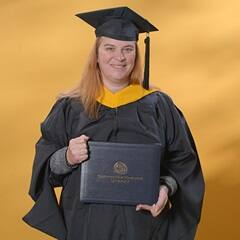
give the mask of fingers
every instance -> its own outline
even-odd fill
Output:
[[[148,205],[144,204],[140,204],[136,206],[136,211],[142,210],[146,210],[150,212],[151,212],[151,213],[153,217],[157,217],[161,212],[163,208],[160,208],[156,205],[158,204]]]
[[[171,208],[171,204],[168,200],[168,188],[165,186],[161,186],[160,188],[159,195],[157,203],[152,205],[142,204],[138,204],[136,207],[136,211],[143,210],[145,210],[150,211],[153,217],[157,217],[162,211],[165,207],[168,202],[169,202],[169,208]]]
[[[155,217],[156,217],[161,213],[165,206],[167,202],[167,200],[163,203],[165,204],[160,204],[158,203],[151,205],[140,204],[136,206],[136,211],[142,210],[146,210],[150,212],[151,212],[152,216]]]
[[[89,140],[89,137],[85,135],[82,135],[78,137],[70,140],[71,141],[73,141],[77,143],[83,143]]]
[[[81,136],[70,140],[66,155],[68,163],[72,165],[78,164],[84,161],[88,158],[88,149],[87,142],[89,139],[89,137],[85,135],[81,135]]]
[[[136,211],[142,210],[146,210],[151,211],[152,207],[151,205],[143,204],[138,204],[136,207]]]

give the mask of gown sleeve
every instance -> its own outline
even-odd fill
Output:
[[[51,172],[49,160],[53,153],[62,148],[68,145],[68,136],[69,114],[70,110],[67,97],[56,102],[45,120],[41,125],[41,131],[42,135],[36,145],[34,163],[33,162],[32,175],[29,193],[35,203],[33,207],[27,215],[23,217],[24,221],[31,226],[52,236],[58,239],[65,239],[66,232],[65,225],[56,197],[54,190],[54,186],[60,186],[64,184],[64,176],[55,174]]]
[[[168,235],[170,240],[171,239],[193,240],[196,232],[197,226],[200,220],[204,191],[204,181],[199,159],[195,144],[192,135],[185,119],[181,111],[175,106],[170,97],[164,94],[161,94],[161,103],[158,107],[162,109],[165,128],[166,148],[165,158],[163,165],[165,172],[176,180],[178,187],[177,192],[170,198],[173,206],[170,212],[169,231]]]
[[[68,147],[64,147],[57,151],[51,156],[50,161],[50,168],[53,173],[58,175],[62,175],[67,174],[73,171],[73,169],[78,167],[78,165],[77,164],[69,166],[71,165],[67,164],[66,155],[66,154]]]

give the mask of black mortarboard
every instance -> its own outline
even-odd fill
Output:
[[[145,19],[132,10],[127,7],[116,7],[118,8],[113,8],[94,11],[76,14],[76,16],[80,18],[95,28],[95,33],[97,37],[104,36],[119,40],[128,41],[138,41],[138,33],[144,33],[144,32],[148,33],[152,31],[157,31],[159,30],[155,27]],[[150,40],[148,34],[145,40],[146,47],[145,52],[145,63],[144,76],[143,87],[147,89],[149,88],[149,56]]]

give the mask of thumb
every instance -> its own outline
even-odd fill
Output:
[[[91,138],[85,135],[82,135],[83,139],[87,141],[88,140]]]
[[[87,136],[83,134],[84,135],[80,135],[80,136],[76,138],[77,140],[84,141],[84,142],[88,141],[90,137]]]

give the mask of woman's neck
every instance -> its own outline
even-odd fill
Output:
[[[115,93],[121,90],[129,85],[129,82],[114,83],[110,83],[106,81],[103,81],[104,85],[107,89],[113,93]]]

